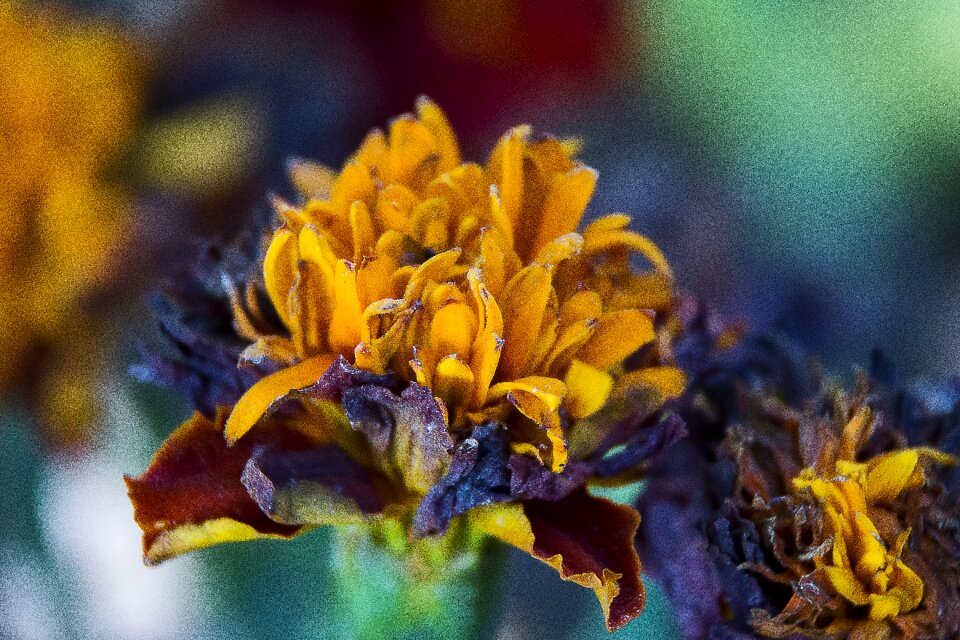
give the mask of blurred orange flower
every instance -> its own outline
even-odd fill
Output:
[[[66,443],[82,440],[96,413],[99,375],[104,353],[94,345],[98,323],[86,308],[90,297],[108,281],[127,226],[129,198],[108,176],[129,137],[138,109],[139,87],[138,64],[128,43],[116,29],[100,24],[75,22],[49,13],[30,13],[5,2],[0,9],[0,117],[0,182],[0,286],[5,294],[0,299],[0,392],[25,394],[36,407],[54,439]]]

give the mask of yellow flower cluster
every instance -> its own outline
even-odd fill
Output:
[[[462,163],[458,144],[443,112],[428,99],[418,101],[417,114],[394,119],[387,133],[374,129],[339,174],[318,165],[297,161],[290,173],[303,198],[299,204],[275,203],[284,224],[273,235],[263,265],[268,297],[289,332],[289,338],[267,332],[253,295],[234,295],[238,330],[253,343],[244,357],[251,360],[267,357],[287,367],[253,386],[235,407],[225,431],[232,442],[248,431],[278,399],[313,383],[340,354],[360,368],[428,386],[447,408],[451,432],[493,419],[510,424],[514,450],[537,458],[557,472],[568,459],[560,411],[573,421],[589,416],[630,385],[682,386],[682,373],[669,367],[623,373],[622,361],[654,338],[653,314],[670,304],[672,276],[663,255],[648,239],[627,229],[628,216],[608,214],[577,232],[596,181],[596,172],[572,159],[578,144],[548,137],[534,138],[529,127],[516,127],[502,136],[485,165]],[[632,262],[639,255],[649,267],[639,273]]]
[[[832,539],[832,550],[814,558],[817,569],[822,572],[839,595],[852,605],[869,607],[867,629],[873,623],[886,621],[917,608],[923,598],[924,581],[901,559],[911,531],[901,529],[879,509],[892,504],[902,492],[920,488],[924,483],[923,460],[952,464],[954,458],[937,450],[923,447],[897,450],[876,456],[865,462],[856,462],[857,442],[863,443],[870,434],[872,418],[870,410],[863,406],[846,425],[834,465],[834,473],[826,475],[807,467],[792,483],[797,491],[807,492],[822,504],[825,514],[824,525],[826,535]],[[840,618],[833,631],[850,631],[839,627],[849,624],[850,619]],[[882,631],[887,626],[881,625],[876,628]]]
[[[58,400],[45,402],[49,421],[75,429],[90,418],[89,371],[99,356],[89,353],[91,320],[84,314],[84,302],[109,273],[111,261],[116,257],[128,202],[123,192],[103,178],[128,138],[137,109],[138,85],[137,65],[127,42],[116,31],[101,25],[73,23],[50,15],[33,15],[3,1],[0,6],[0,173],[0,307],[0,389],[26,379],[39,379],[42,389],[55,388]],[[52,369],[25,374],[25,368],[37,352],[49,353]],[[78,434],[63,433],[69,439]]]

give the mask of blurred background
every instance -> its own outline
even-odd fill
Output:
[[[528,0],[381,2],[370,0],[113,0],[61,3],[0,1],[0,616],[2,638],[197,638],[324,637],[328,536],[321,530],[291,543],[261,542],[210,549],[150,570],[140,564],[139,536],[120,476],[142,471],[162,438],[187,415],[187,406],[171,394],[133,382],[127,373],[140,343],[155,339],[144,297],[209,238],[228,241],[265,212],[268,193],[291,194],[283,174],[286,159],[305,156],[338,167],[370,128],[412,108],[416,95],[428,94],[446,110],[469,158],[482,160],[502,131],[518,123],[584,140],[582,159],[601,173],[591,214],[623,211],[666,252],[682,285],[732,318],[763,331],[784,332],[819,357],[828,371],[845,375],[879,346],[910,376],[960,371],[960,4],[952,0],[781,3],[765,0],[536,1]],[[558,580],[551,568],[512,553],[499,604],[489,612],[498,638],[605,637],[592,592]],[[648,612],[617,635],[627,638],[676,637],[674,621],[651,583]]]

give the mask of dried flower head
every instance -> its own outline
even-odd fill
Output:
[[[638,521],[633,510],[590,495],[584,488],[588,479],[631,482],[649,458],[681,436],[682,426],[657,412],[665,398],[680,393],[686,380],[658,348],[658,312],[670,308],[673,278],[662,254],[648,239],[628,229],[628,216],[604,216],[578,232],[597,174],[574,160],[575,142],[533,137],[529,127],[517,127],[503,136],[484,165],[462,162],[457,142],[444,114],[430,100],[420,99],[416,114],[395,118],[386,134],[375,129],[339,173],[304,160],[291,163],[291,177],[300,194],[296,204],[274,199],[281,226],[268,237],[260,274],[234,273],[222,278],[229,303],[210,304],[209,286],[173,295],[180,303],[166,306],[167,326],[186,358],[176,362],[150,355],[143,376],[179,380],[202,410],[171,437],[145,475],[129,482],[149,561],[158,561],[198,546],[261,535],[289,536],[316,524],[398,520],[415,539],[443,534],[450,526],[473,528],[502,538],[554,566],[564,577],[596,590],[611,629],[622,626],[642,610],[643,590],[632,539]],[[184,328],[184,305],[205,309],[207,340]],[[225,360],[240,367],[217,376],[208,365]]]
[[[649,567],[674,601],[688,637],[945,638],[956,634],[960,618],[942,616],[941,604],[957,597],[959,562],[956,515],[946,516],[944,473],[957,459],[939,449],[942,443],[930,437],[915,437],[917,421],[906,420],[902,410],[903,395],[862,374],[854,392],[824,383],[816,372],[801,364],[776,343],[749,336],[731,349],[718,349],[716,338],[702,324],[689,327],[708,348],[700,351],[699,370],[691,376],[690,395],[678,402],[694,437],[672,453],[670,462],[657,472],[640,504],[646,522],[639,538],[647,558],[660,558]],[[684,547],[683,561],[673,563],[668,559],[673,547]],[[696,586],[704,598],[687,604],[687,593]],[[663,529],[679,532],[675,539],[662,540]]]

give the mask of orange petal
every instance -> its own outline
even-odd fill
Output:
[[[459,146],[453,130],[445,114],[435,103],[425,96],[419,96],[416,102],[416,110],[419,119],[434,137],[437,151],[440,157],[438,169],[442,172],[450,170],[458,166],[461,162]]]
[[[461,249],[454,248],[434,256],[417,267],[411,276],[403,297],[410,303],[420,298],[429,282],[434,281],[445,281],[450,279],[451,270],[459,259],[461,254]]]
[[[389,127],[389,148],[387,173],[383,177],[385,182],[402,184],[415,189],[425,185],[416,184],[428,176],[422,175],[429,161],[439,162],[435,138],[424,124],[408,114],[393,119]]]
[[[549,270],[539,265],[530,265],[519,272],[507,285],[502,308],[505,312],[504,323],[504,347],[501,355],[498,379],[507,380],[519,377],[526,373],[530,363],[530,358],[536,343],[551,290],[551,279]]]
[[[576,358],[599,369],[605,369],[621,362],[655,337],[652,318],[644,312],[637,310],[624,310],[605,314],[600,318],[596,330],[587,342],[577,351]]]
[[[372,255],[377,236],[369,210],[364,202],[359,200],[352,203],[349,210],[349,220],[352,232],[354,261],[359,263],[362,257]]]
[[[294,158],[287,162],[287,169],[291,182],[300,193],[307,199],[313,198],[321,200],[328,200],[337,174],[334,170],[322,164],[298,158]]]
[[[468,360],[478,331],[478,321],[476,313],[469,304],[455,302],[442,306],[434,315],[431,323],[430,334],[430,341],[431,349],[440,357],[456,354]]]
[[[519,126],[511,130],[502,137],[492,153],[488,166],[491,181],[498,186],[500,202],[510,222],[510,229],[519,217],[523,195],[523,157],[526,141],[530,134],[531,130],[529,126]]]
[[[613,377],[606,372],[586,364],[578,360],[573,360],[566,376],[565,381],[568,391],[564,404],[568,414],[572,419],[577,420],[584,418],[594,413],[602,407],[608,399],[613,386]]]
[[[439,198],[431,198],[420,203],[415,207],[411,215],[409,226],[412,237],[422,246],[436,252],[442,251],[450,247],[450,204],[447,200]]]
[[[297,259],[295,235],[287,229],[280,229],[275,233],[264,258],[264,276],[267,293],[275,309],[283,322],[289,326],[288,298],[296,277],[295,265]]]
[[[357,287],[356,271],[353,264],[344,260],[340,260],[335,264],[334,283],[334,303],[329,325],[328,342],[331,351],[337,354],[350,355],[360,340],[360,331],[362,316]]]
[[[674,398],[682,394],[686,386],[686,375],[682,370],[675,367],[665,366],[661,367],[650,367],[626,373],[618,379],[618,384],[624,388],[632,388],[638,385],[654,388],[666,398]]]
[[[480,269],[471,269],[467,275],[478,311],[480,322],[475,340],[472,346],[470,364],[475,376],[475,387],[474,400],[477,408],[485,404],[489,387],[494,378],[503,344],[501,337],[503,330],[503,320],[498,304],[480,280]]]
[[[534,260],[534,262],[551,269],[561,262],[570,258],[580,253],[583,246],[583,239],[579,234],[573,233],[569,233],[562,236],[557,237],[541,246]]]
[[[543,205],[543,212],[536,238],[532,246],[535,254],[555,239],[576,230],[594,190],[597,178],[597,172],[591,168],[580,166],[565,174],[554,176]]]
[[[291,367],[279,371],[258,381],[238,401],[226,423],[224,434],[229,444],[233,444],[244,435],[266,414],[278,403],[284,399],[292,392],[304,389],[317,383],[334,361],[334,356],[325,354],[311,358]]]

